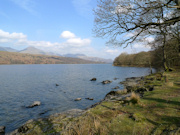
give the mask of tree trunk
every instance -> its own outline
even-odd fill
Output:
[[[163,66],[165,71],[168,71],[169,69],[167,65],[167,61],[166,48],[165,49],[166,43],[166,33],[162,33],[164,34],[163,44],[163,48],[162,46],[163,50]]]
[[[177,34],[178,38],[178,45],[179,49],[178,47],[179,53],[178,53],[180,57],[180,37],[179,26],[178,28],[178,36]],[[180,24],[179,22],[178,25]]]

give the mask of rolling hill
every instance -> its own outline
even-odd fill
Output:
[[[82,59],[87,61],[91,61],[92,63],[92,61],[96,63],[113,63],[113,60],[111,59],[107,59],[96,57],[90,57],[83,54],[67,54],[63,55],[51,52],[46,52],[31,46],[29,47],[28,47],[20,51],[13,49],[9,47],[0,47],[0,51],[13,52],[17,52],[23,54],[34,54],[38,55],[57,56],[61,56],[69,59],[71,58],[75,58]]]
[[[52,56],[36,54],[32,55],[34,54],[27,54],[14,52],[0,51],[0,62],[1,66],[3,64],[91,64],[100,63],[98,62],[90,61],[77,58],[72,58],[56,56]]]
[[[9,47],[0,47],[0,51],[15,52],[16,52],[18,51]]]

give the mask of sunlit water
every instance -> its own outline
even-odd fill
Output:
[[[34,119],[69,110],[75,108],[84,109],[101,100],[105,97],[105,95],[115,87],[118,86],[123,90],[123,86],[118,83],[124,80],[128,77],[135,77],[147,75],[151,72],[149,68],[122,67],[115,67],[109,64],[96,64],[74,65],[70,64],[68,65],[1,65],[0,68],[0,126],[6,126],[6,132],[10,132],[17,128],[30,119]],[[42,103],[39,107],[29,108],[24,107],[33,103],[33,101],[39,101]],[[114,81],[110,84],[103,85],[101,82],[104,80],[111,80]],[[89,80],[94,77],[97,77],[97,81],[93,82]],[[91,96],[94,100],[92,101],[84,99]],[[82,101],[74,101],[75,98],[82,98]],[[114,78],[119,78],[115,81]],[[57,83],[60,86],[56,86]]]

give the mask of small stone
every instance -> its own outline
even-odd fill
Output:
[[[94,100],[94,98],[85,98],[88,100]]]
[[[112,81],[108,80],[106,80],[101,83],[106,84],[112,83]]]
[[[93,78],[89,81],[96,81],[98,79],[95,78]]]
[[[153,91],[154,90],[154,86],[150,86],[149,89],[149,91]]]
[[[77,98],[73,101],[79,101],[83,98]]]
[[[0,135],[5,135],[5,126],[0,126]]]
[[[20,133],[26,133],[29,129],[27,126],[23,126],[19,128],[18,131]]]
[[[112,89],[119,89],[119,86],[117,86]]]
[[[26,108],[32,108],[36,106],[40,106],[41,104],[41,102],[39,101],[34,101],[34,103]]]

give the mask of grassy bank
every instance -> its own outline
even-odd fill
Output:
[[[156,74],[145,77],[140,83],[143,87],[154,86],[153,90],[140,93],[143,98],[139,98],[139,94],[133,93],[132,96],[121,100],[106,100],[94,107],[85,111],[79,112],[79,114],[72,115],[64,114],[58,114],[45,119],[40,119],[35,121],[31,121],[26,124],[17,130],[14,134],[27,134],[31,135],[40,134],[53,134],[57,133],[75,135],[92,135],[96,134],[109,135],[156,135],[176,135],[180,134],[180,72],[172,72],[160,74]]]

